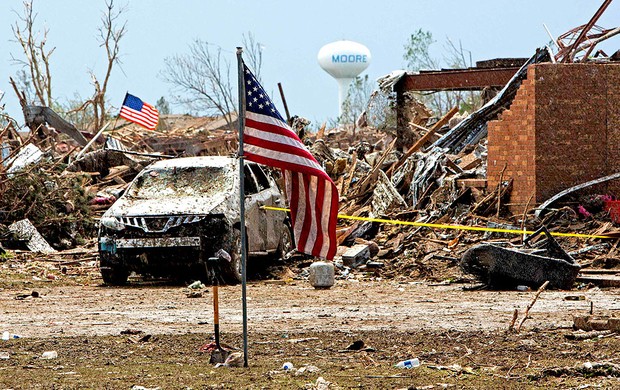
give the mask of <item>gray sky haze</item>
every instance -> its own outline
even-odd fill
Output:
[[[241,44],[242,34],[250,32],[264,47],[261,77],[266,90],[274,94],[278,81],[282,83],[291,112],[317,123],[338,116],[338,84],[317,64],[317,53],[323,45],[341,39],[357,41],[370,49],[372,61],[366,72],[372,80],[404,66],[404,46],[410,34],[421,28],[430,31],[437,42],[432,47],[433,54],[441,58],[447,37],[471,51],[473,61],[502,57],[530,57],[538,47],[548,44],[549,38],[543,27],[544,22],[555,36],[588,21],[601,4],[601,0],[535,0],[423,1],[317,0],[305,2],[265,0],[261,1],[203,0],[166,1],[144,0],[115,1],[115,5],[126,6],[127,33],[121,42],[122,66],[114,70],[107,95],[111,106],[120,107],[126,90],[153,104],[162,96],[171,101],[171,86],[163,81],[160,75],[166,57],[187,52],[192,39],[198,38],[221,47],[236,71],[235,48]],[[48,47],[57,47],[51,58],[53,95],[62,102],[73,98],[77,92],[84,100],[92,94],[89,69],[102,79],[106,61],[105,52],[97,43],[97,30],[104,5],[104,0],[34,0],[39,28],[49,27]],[[0,89],[6,92],[3,102],[9,114],[22,123],[23,119],[9,80],[20,68],[11,61],[11,55],[24,58],[10,30],[23,8],[22,0],[3,0],[0,5]],[[619,25],[620,0],[609,7],[598,24],[608,28]],[[601,47],[611,54],[620,47],[617,36]],[[280,96],[271,97],[283,113]],[[173,106],[173,112],[184,113],[185,108]],[[236,76],[233,72],[232,84],[236,86]]]

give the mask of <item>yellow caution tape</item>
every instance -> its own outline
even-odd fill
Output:
[[[400,225],[404,225],[442,229],[450,229],[487,232],[504,233],[521,235],[526,234],[531,234],[536,233],[533,231],[525,230],[507,229],[482,227],[458,225],[449,225],[417,222],[394,220],[375,218],[349,216],[346,215],[338,214],[338,218],[351,220],[375,222]],[[605,235],[596,235],[573,233],[550,232],[552,236],[587,238],[614,238],[616,237]],[[261,208],[267,210],[290,212],[290,209],[286,208],[267,206],[262,206]]]

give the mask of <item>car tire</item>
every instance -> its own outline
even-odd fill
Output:
[[[113,255],[109,254],[103,254],[103,252],[100,256],[100,270],[102,278],[105,284],[108,285],[118,286],[126,284],[129,274],[129,272],[122,264],[122,261],[112,261]],[[117,264],[120,262],[121,264]]]
[[[293,241],[293,237],[292,230],[289,223],[286,221],[284,224],[284,228],[281,236],[277,251],[275,253],[274,260],[278,261],[279,260],[286,261],[288,257],[288,254],[294,250],[295,246]]]
[[[235,280],[238,283],[242,282],[242,257],[240,252],[241,244],[241,235],[240,230],[234,229],[232,244],[231,249],[231,262],[232,276]]]

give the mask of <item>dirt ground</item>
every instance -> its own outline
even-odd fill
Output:
[[[212,287],[202,290],[202,297],[188,299],[186,287],[134,281],[126,287],[104,287],[94,273],[75,277],[59,274],[32,278],[16,271],[23,263],[8,261],[0,264],[0,329],[22,337],[0,342],[0,389],[53,388],[177,388],[294,388],[521,388],[620,388],[620,337],[614,334],[586,340],[569,340],[574,315],[587,314],[593,308],[595,314],[614,315],[620,312],[620,289],[581,288],[570,291],[544,291],[538,299],[519,333],[506,331],[516,308],[519,312],[518,322],[536,292],[500,291],[467,291],[468,285],[405,280],[377,280],[373,277],[339,281],[330,290],[316,290],[302,280],[251,282],[248,287],[249,368],[215,368],[209,364],[209,353],[198,350],[213,337]],[[220,287],[220,319],[223,342],[238,349],[242,346],[241,287]],[[416,357],[422,362],[420,367],[409,370],[393,367],[398,361]],[[361,339],[368,350],[348,351],[346,346]],[[59,357],[49,360],[41,359],[44,351],[56,351]],[[292,362],[295,368],[287,372],[280,370],[285,362]],[[319,376],[332,385],[321,387]],[[129,330],[140,331],[135,335],[120,333]]]

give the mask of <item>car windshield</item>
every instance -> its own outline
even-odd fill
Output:
[[[235,175],[230,175],[228,167],[175,167],[177,168],[155,169],[150,169],[140,175],[128,190],[127,196],[134,198],[149,199],[161,199],[175,197],[211,197],[221,193],[231,192]]]

